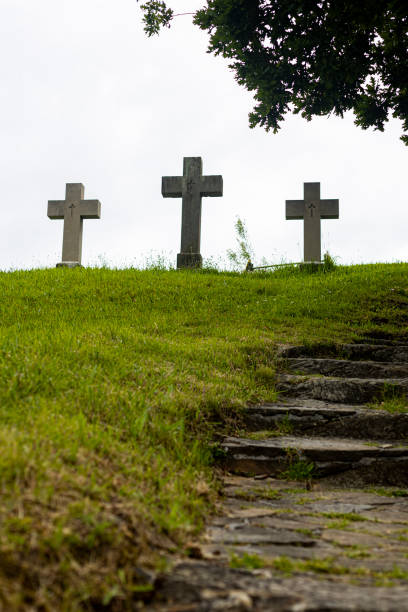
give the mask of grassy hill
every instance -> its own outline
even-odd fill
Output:
[[[276,345],[280,343],[355,341],[364,336],[408,340],[408,264],[337,267],[332,272],[311,274],[290,269],[268,274],[241,275],[232,273],[82,269],[1,273],[0,416],[0,609],[82,610],[105,605],[124,611],[146,587],[145,569],[163,567],[171,552],[187,550],[189,538],[200,530],[216,499],[217,483],[212,471],[218,437],[238,426],[240,409],[248,403],[274,399],[274,366]]]

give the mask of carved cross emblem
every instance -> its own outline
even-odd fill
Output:
[[[308,208],[310,212],[310,217],[314,217],[314,213],[316,209],[316,205],[314,203],[310,203],[308,206]]]
[[[72,203],[69,207],[69,208],[71,211],[71,218],[73,215],[73,210],[76,206],[76,204]]]
[[[193,189],[194,182],[193,179],[189,179],[187,182],[187,193],[190,194],[192,193]]]

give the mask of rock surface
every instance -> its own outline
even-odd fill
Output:
[[[224,467],[231,473],[224,478],[225,495],[220,513],[208,527],[203,540],[191,547],[191,559],[181,559],[170,573],[158,578],[150,609],[166,612],[231,610],[235,611],[408,612],[408,410],[403,407],[408,388],[408,345],[362,345],[282,347],[280,353],[281,365],[297,375],[281,373],[278,384],[283,394],[276,404],[247,408],[247,432],[244,438],[227,438],[223,443],[225,454]],[[391,390],[397,406],[396,412],[387,412],[386,392]],[[383,396],[385,402],[374,409],[363,405]]]

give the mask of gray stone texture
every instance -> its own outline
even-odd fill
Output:
[[[177,268],[202,267],[202,258],[200,253],[202,197],[219,197],[223,195],[223,181],[222,176],[202,176],[202,159],[198,157],[185,157],[183,165],[183,176],[162,178],[162,195],[166,198],[182,198],[181,252],[177,256]]]
[[[97,200],[84,200],[84,186],[80,183],[68,183],[66,186],[66,197],[64,201],[48,201],[48,217],[51,219],[64,219],[62,261],[57,267],[75,267],[81,265],[82,251],[83,219],[99,219],[101,215],[101,203]]]
[[[321,200],[320,195],[320,183],[304,183],[304,200],[286,200],[286,220],[298,220],[302,219],[304,222],[304,262],[321,262],[321,219],[335,219],[339,218],[339,200]]]
[[[384,410],[328,402],[314,399],[286,398],[280,400],[279,404],[253,406],[247,409],[245,415],[245,423],[248,431],[270,431],[289,425],[293,434],[312,436],[346,437],[351,439],[399,441],[408,439],[408,412],[399,414],[390,413]]]
[[[189,545],[191,559],[178,562],[170,573],[156,579],[149,609],[163,612],[228,610],[237,612],[274,610],[298,612],[408,612],[408,411],[396,413],[360,405],[386,384],[405,392],[408,346],[336,345],[322,344],[308,347],[280,347],[278,369],[296,372],[297,376],[277,373],[279,384],[293,393],[291,397],[281,394],[277,403],[248,407],[245,418],[247,430],[246,436],[223,439],[224,467],[233,474],[225,473],[222,506],[208,525],[205,536]],[[313,473],[298,471],[304,462],[313,466]],[[322,400],[321,395],[330,395],[330,400]]]

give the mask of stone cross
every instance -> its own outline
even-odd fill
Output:
[[[304,219],[304,262],[321,262],[321,219],[339,219],[339,199],[332,199],[320,200],[320,183],[304,183],[304,200],[286,200],[286,220],[300,219]]]
[[[223,195],[223,180],[221,175],[202,176],[202,159],[198,157],[185,157],[183,165],[183,176],[162,178],[162,197],[182,198],[181,252],[177,256],[177,268],[202,267],[202,257],[200,253],[202,197],[219,197]]]
[[[75,267],[81,265],[83,223],[83,219],[99,219],[101,215],[101,203],[97,200],[84,200],[84,186],[80,183],[70,183],[66,185],[66,199],[63,201],[48,201],[48,217],[51,219],[64,219],[62,261],[57,267],[61,266],[66,267]]]

